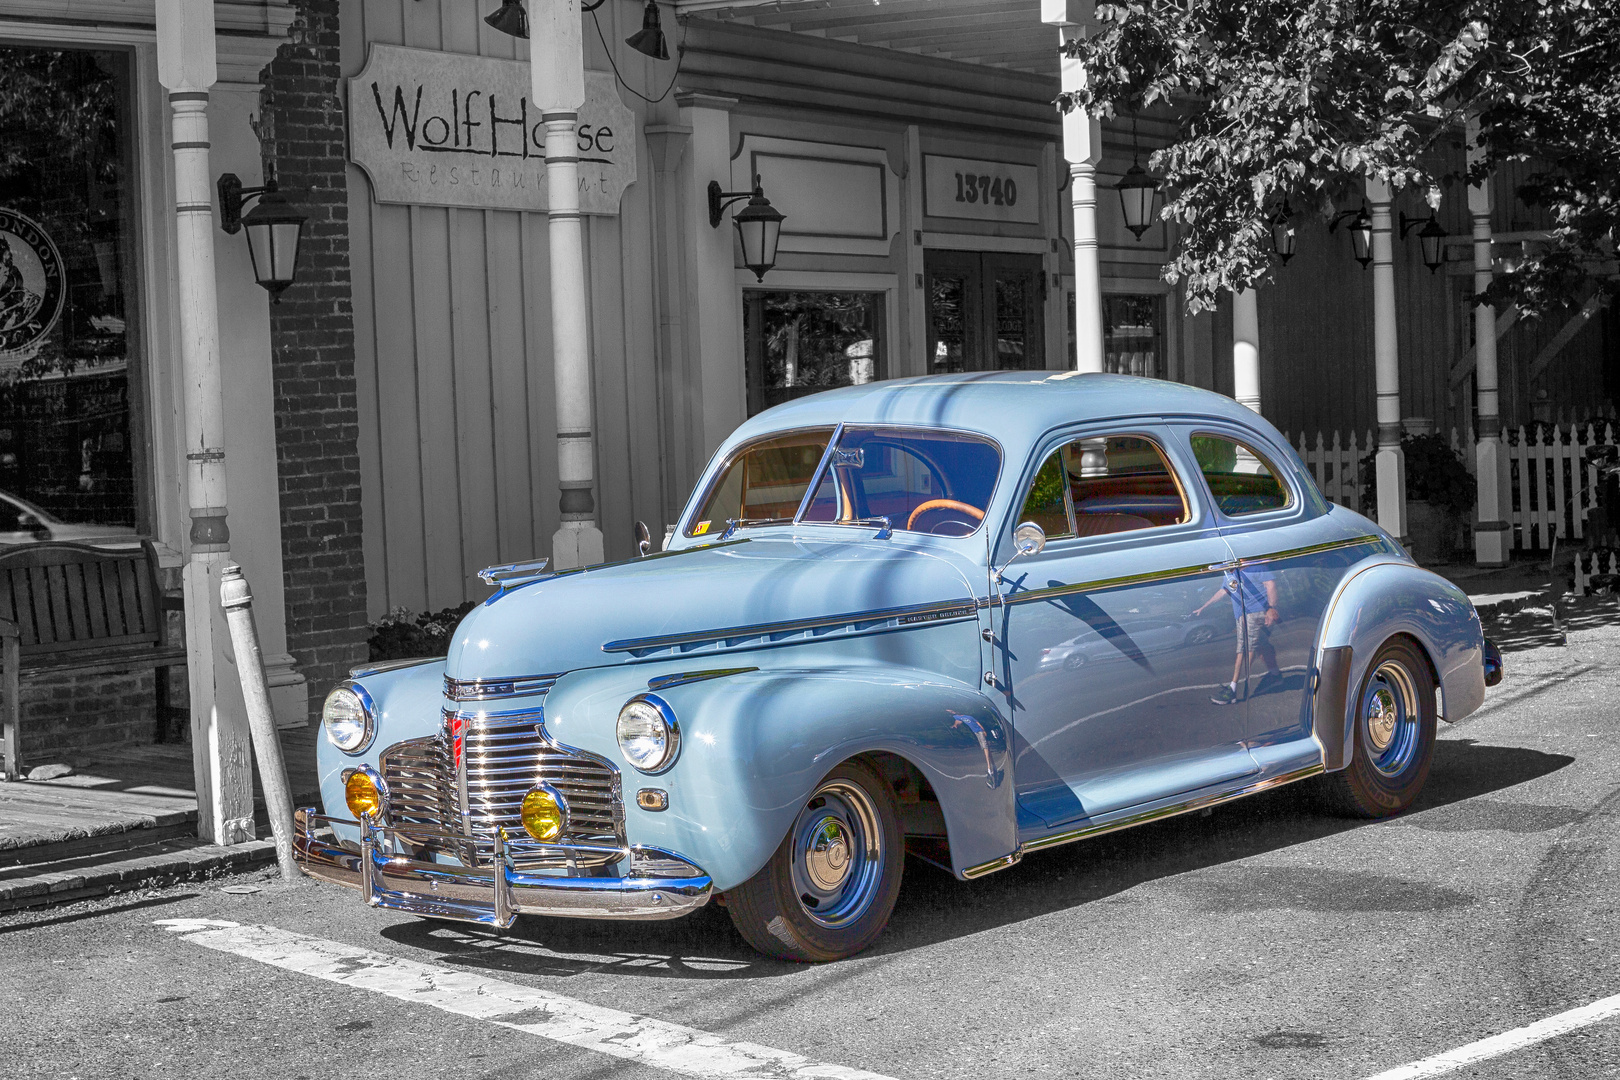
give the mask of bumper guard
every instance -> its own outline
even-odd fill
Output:
[[[417,843],[437,839],[461,839],[424,826],[389,827],[320,815],[313,806],[294,811],[294,856],[302,871],[311,877],[361,891],[370,905],[425,916],[477,923],[504,929],[520,914],[609,919],[658,920],[677,918],[707,904],[713,890],[712,880],[695,866],[675,854],[649,848],[629,848],[631,875],[623,877],[562,877],[521,872],[513,869],[501,834],[497,831],[494,870],[418,860],[389,852],[394,839]],[[362,841],[359,851],[316,829],[337,824],[360,827]],[[652,862],[662,871],[689,867],[693,876],[637,875],[637,862]]]

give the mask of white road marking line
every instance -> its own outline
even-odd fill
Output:
[[[711,1078],[745,1077],[761,1080],[892,1080],[864,1070],[813,1062],[801,1055],[746,1042],[729,1043],[712,1034],[470,972],[416,962],[263,925],[244,925],[213,919],[175,919],[156,922],[191,943],[308,976],[508,1027],[552,1040],[692,1076]]]
[[[1568,1032],[1620,1015],[1620,993],[1513,1030],[1368,1077],[1367,1080],[1414,1080],[1441,1075],[1484,1060],[1505,1055]]]

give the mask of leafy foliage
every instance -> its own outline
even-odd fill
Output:
[[[1178,136],[1150,159],[1168,189],[1164,217],[1182,225],[1178,244],[1163,272],[1169,281],[1185,280],[1193,308],[1209,307],[1221,291],[1245,288],[1267,277],[1271,269],[1267,218],[1283,204],[1327,218],[1340,203],[1358,204],[1365,178],[1427,190],[1433,202],[1444,188],[1484,178],[1507,161],[1533,162],[1519,196],[1546,209],[1554,224],[1550,241],[1496,280],[1488,300],[1534,312],[1575,297],[1596,270],[1611,291],[1616,228],[1620,223],[1620,5],[1606,0],[1134,0],[1098,4],[1096,32],[1066,46],[1087,72],[1087,86],[1058,97],[1059,109],[1084,108],[1102,116],[1160,108],[1176,114]],[[1446,171],[1436,147],[1455,140],[1470,116],[1478,119],[1480,161]]]
[[[368,640],[370,662],[442,656],[447,653],[452,634],[462,618],[476,606],[476,601],[468,601],[459,606],[434,612],[413,613],[404,607],[396,607],[371,624],[372,634]]]
[[[1442,434],[1402,435],[1401,445],[1405,461],[1407,499],[1444,507],[1458,517],[1470,514],[1475,504],[1477,485],[1461,459]],[[1371,514],[1377,510],[1376,451],[1363,457],[1360,462],[1362,512]]]

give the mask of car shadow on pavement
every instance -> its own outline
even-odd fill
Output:
[[[1569,765],[1574,758],[1524,748],[1481,745],[1470,739],[1438,740],[1430,776],[1419,799],[1406,814],[1371,822],[1337,816],[1322,795],[1326,778],[1316,778],[1197,813],[1172,818],[1027,856],[1018,866],[972,883],[961,883],[941,872],[908,874],[889,931],[876,947],[878,953],[911,949],[1108,899],[1139,885],[1196,871],[1208,870],[1356,829],[1413,827],[1444,831],[1513,827],[1517,831],[1566,825],[1571,818],[1559,808],[1526,806],[1518,814],[1513,804],[1479,798],[1543,776]],[[1213,911],[1240,911],[1289,906],[1322,910],[1434,910],[1473,903],[1466,895],[1357,868],[1341,870],[1272,868],[1241,877],[1222,872],[1187,886],[1193,900]]]
[[[966,884],[916,858],[908,859],[899,901],[887,932],[868,956],[891,955],[1108,899],[1137,885],[1231,863],[1359,828],[1411,827],[1444,832],[1505,828],[1519,833],[1559,827],[1572,821],[1569,810],[1479,798],[1549,774],[1575,759],[1522,748],[1479,745],[1474,740],[1450,738],[1437,741],[1433,766],[1424,792],[1408,814],[1374,823],[1335,816],[1325,806],[1316,779],[1217,807],[1030,855],[1018,867]],[[804,970],[801,966],[762,958],[740,938],[721,906],[713,903],[689,916],[666,922],[603,921],[523,917],[503,934],[464,924],[406,920],[381,931],[390,941],[431,952],[444,965],[549,977],[593,974],[690,980],[769,978]],[[1255,906],[1309,906],[1332,910],[1437,910],[1473,902],[1466,894],[1354,870],[1300,871],[1273,868],[1259,879],[1227,880],[1224,871],[1197,885],[1194,897],[1213,910],[1253,910]]]

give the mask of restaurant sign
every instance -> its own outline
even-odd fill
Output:
[[[369,177],[376,202],[540,211],[548,207],[545,164],[545,124],[530,100],[530,65],[526,62],[373,44],[364,70],[349,80],[350,157]],[[588,214],[617,215],[623,191],[637,179],[635,116],[619,97],[611,73],[585,72],[586,99],[576,129],[581,210]]]

